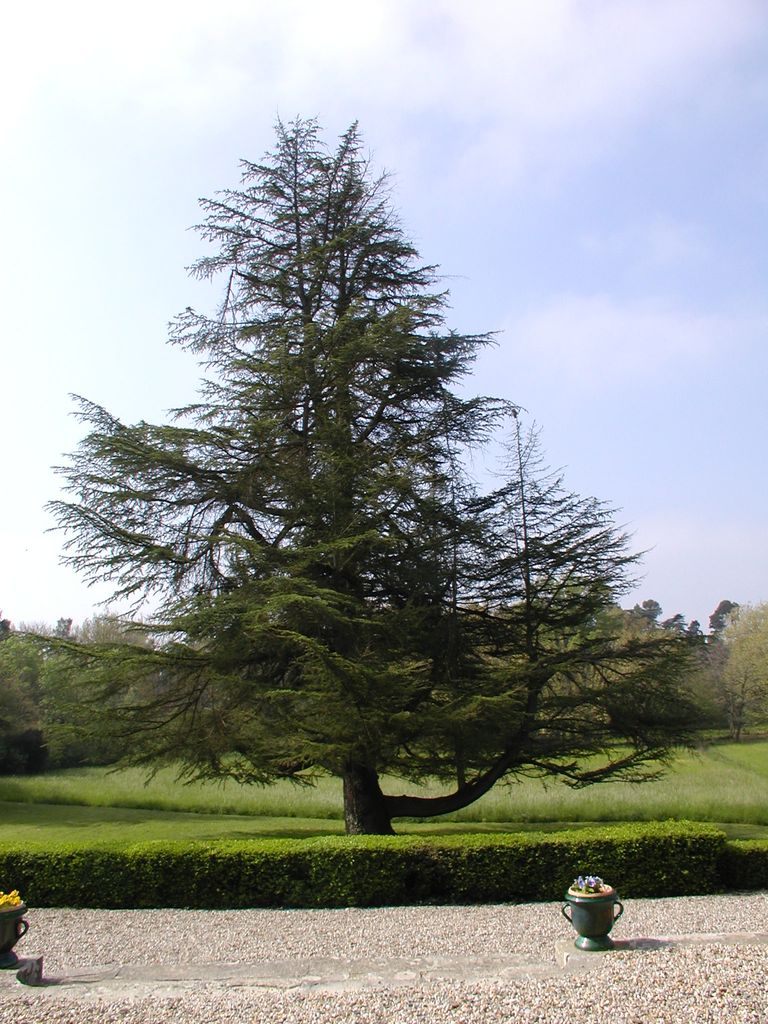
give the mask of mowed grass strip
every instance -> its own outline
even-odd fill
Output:
[[[216,842],[220,840],[275,839],[302,839],[344,833],[341,820],[307,818],[198,814],[179,812],[67,805],[13,803],[0,803],[0,848],[22,846],[31,851],[48,850],[55,846],[110,847],[168,841]],[[520,832],[555,832],[594,827],[602,822],[539,822],[535,823],[503,822],[456,823],[436,819],[425,823],[396,822],[396,831],[405,834],[440,835],[463,833]],[[716,823],[732,839],[768,839],[768,827],[727,823]]]
[[[97,768],[86,768],[33,776],[0,778],[0,841],[72,841],[76,835],[86,842],[128,840],[241,838],[253,835],[302,836],[343,832],[340,780],[323,777],[312,787],[297,787],[286,782],[267,787],[245,786],[232,782],[183,784],[171,769],[163,770],[150,780],[136,768],[118,772]],[[600,822],[682,819],[722,824],[733,837],[759,837],[768,834],[768,742],[711,745],[698,754],[680,754],[665,778],[648,784],[608,783],[576,791],[557,781],[524,780],[495,788],[480,801],[457,814],[419,822],[395,822],[396,831],[432,832],[518,830],[530,827],[551,829]],[[404,784],[385,779],[385,791],[399,792]],[[440,792],[439,787],[425,787],[426,794]]]
[[[0,847],[22,844],[30,849],[49,849],[54,845],[111,846],[173,840],[207,842],[232,839],[267,838],[309,838],[323,835],[344,834],[342,820],[312,818],[224,815],[74,805],[8,802],[0,804]],[[467,832],[558,831],[574,828],[589,827],[589,823],[551,823],[546,826],[515,823],[454,823],[435,819],[429,823],[397,822],[395,830],[402,833],[436,835]]]
[[[29,849],[48,849],[59,844],[82,846],[130,846],[134,844],[161,841],[212,841],[271,837],[276,838],[302,838],[343,832],[343,822],[326,819],[273,818],[264,816],[219,815],[92,806],[11,802],[0,804],[0,847],[22,845]]]

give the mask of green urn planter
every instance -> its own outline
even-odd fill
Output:
[[[22,903],[8,908],[0,909],[0,969],[12,968],[17,966],[18,958],[13,951],[15,944],[28,931],[28,922],[22,919],[27,910],[26,905]]]
[[[561,908],[561,912],[572,925],[578,934],[575,943],[576,948],[588,951],[601,951],[613,949],[614,945],[609,934],[615,922],[621,917],[624,908],[618,898],[616,890],[612,886],[602,885],[598,891],[585,892],[573,887],[569,888],[565,894],[565,902]]]

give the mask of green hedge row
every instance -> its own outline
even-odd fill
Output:
[[[419,903],[472,903],[558,900],[576,875],[593,872],[616,885],[623,897],[650,897],[708,893],[735,886],[723,881],[720,870],[726,851],[726,837],[713,827],[671,822],[604,827],[559,833],[472,835],[441,837],[327,837],[302,840],[250,840],[207,843],[154,843],[117,847],[59,847],[38,851],[0,846],[0,889],[19,889],[29,905],[108,908],[188,907],[193,908],[301,907],[374,906]]]
[[[768,840],[746,840],[726,843],[720,862],[720,874],[724,888],[733,891],[768,889]]]

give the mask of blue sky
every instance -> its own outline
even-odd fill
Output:
[[[220,291],[189,279],[184,269],[204,250],[194,231],[198,198],[237,183],[239,158],[258,159],[272,144],[274,119],[316,115],[331,140],[358,119],[376,166],[392,170],[401,220],[427,262],[440,264],[453,298],[449,324],[466,331],[498,330],[496,347],[483,354],[469,389],[513,399],[539,424],[550,464],[564,468],[569,487],[612,503],[645,555],[643,582],[623,603],[654,597],[665,610],[704,622],[722,597],[744,602],[768,601],[768,532],[765,464],[768,302],[765,285],[768,190],[768,6],[756,0],[630,0],[511,2],[507,0],[333,0],[138,2],[123,7],[72,0],[67,4],[39,2],[5,15],[6,52],[0,78],[5,98],[0,168],[3,496],[0,506],[0,610],[15,623],[87,618],[109,591],[87,588],[58,562],[62,544],[42,506],[59,492],[52,468],[81,436],[68,394],[81,393],[128,421],[165,419],[165,410],[193,399],[198,373],[191,357],[165,345],[167,322],[188,305],[210,309]]]

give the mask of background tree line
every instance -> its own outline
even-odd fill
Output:
[[[114,616],[105,613],[76,624],[69,618],[60,618],[55,626],[42,623],[20,623],[17,630],[8,619],[0,619],[0,774],[36,773],[48,769],[114,764],[126,754],[125,739],[107,728],[111,710],[94,701],[90,676],[84,673],[81,660],[70,658],[61,643],[47,648],[27,633],[89,645],[105,645],[127,642],[147,648],[149,639]],[[680,612],[665,619],[659,602],[648,599],[628,610],[615,606],[608,613],[627,635],[667,631],[686,636],[695,644],[695,654],[687,685],[700,711],[702,726],[739,742],[752,732],[764,728],[768,714],[768,602],[753,606],[722,600],[711,616],[706,634],[697,620],[688,621]]]
[[[704,634],[698,621],[687,622],[682,613],[663,620],[661,606],[654,600],[646,600],[626,614],[635,628],[670,631],[689,638],[694,644],[695,655],[689,678],[689,686],[701,713],[703,726],[726,733],[731,740],[740,741],[746,732],[763,728],[768,717],[768,603],[740,605],[729,600],[722,600],[709,618],[709,632]]]
[[[125,642],[143,644],[148,642],[112,615],[98,615],[76,626],[71,618],[60,618],[55,627],[42,623],[20,623],[17,630],[7,618],[0,623],[0,774],[36,773],[42,770],[116,763],[125,753],[125,742],[104,727],[110,708],[94,705],[92,691],[81,669],[67,654],[66,641],[94,646]],[[46,645],[44,637],[51,638],[52,644]]]

